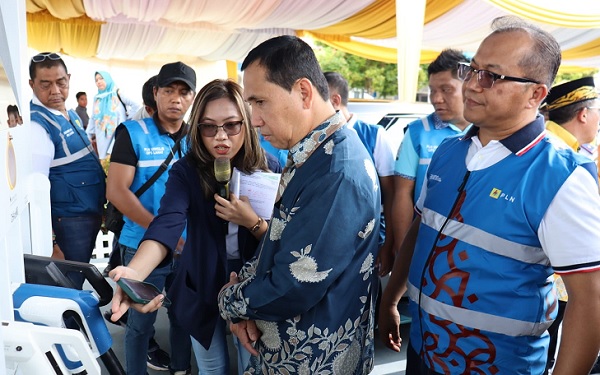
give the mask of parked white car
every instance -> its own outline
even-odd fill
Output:
[[[407,124],[417,119],[425,116],[434,111],[433,106],[429,103],[411,103],[392,101],[360,100],[362,101],[350,100],[348,108],[351,113],[356,113],[362,121],[383,126],[386,130],[393,145],[395,150],[397,150],[402,141],[404,134],[404,130]]]

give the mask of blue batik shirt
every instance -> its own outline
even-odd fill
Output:
[[[251,319],[255,321],[262,334],[255,346],[260,355],[251,357],[246,374],[281,373],[318,374],[367,374],[373,369],[373,330],[377,275],[373,270],[378,244],[377,229],[379,225],[380,195],[377,174],[371,158],[352,129],[342,126],[345,120],[337,113],[315,129],[291,149],[280,187],[280,198],[276,202],[272,219],[260,245],[258,255],[241,270],[239,277],[241,282],[223,290],[219,296],[220,316],[229,320]]]

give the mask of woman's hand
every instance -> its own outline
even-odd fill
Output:
[[[127,311],[131,307],[137,311],[143,313],[149,313],[158,310],[162,305],[164,299],[164,295],[160,294],[147,304],[143,304],[133,303],[133,302],[122,289],[121,287],[117,285],[115,293],[112,300],[111,309],[112,313],[111,320],[116,323]],[[141,281],[137,271],[128,267],[120,266],[110,271],[109,275],[116,283],[121,277]]]
[[[231,193],[229,201],[221,197],[217,194],[215,194],[215,199],[217,203],[215,205],[216,215],[220,218],[224,220],[244,227],[249,228],[256,224],[258,217],[251,206],[247,197],[246,196],[242,196],[238,199],[235,194]]]

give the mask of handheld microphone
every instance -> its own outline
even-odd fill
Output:
[[[214,171],[215,177],[220,186],[219,195],[225,199],[229,199],[229,183],[231,175],[231,169],[230,160],[226,157],[219,157],[214,160]]]

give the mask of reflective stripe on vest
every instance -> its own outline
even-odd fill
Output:
[[[424,131],[429,132],[431,129],[429,125],[428,117],[427,116],[422,118],[421,119]],[[431,158],[419,158],[419,165],[429,165],[431,161]]]
[[[443,234],[469,244],[480,248],[486,251],[519,261],[532,264],[550,265],[549,260],[543,251],[540,247],[529,246],[517,243],[486,232],[478,228],[454,220],[450,220],[444,229]],[[441,228],[447,217],[425,207],[422,212],[421,223],[437,230]]]
[[[145,160],[141,161],[138,161],[138,162],[137,166],[142,168],[149,167],[160,167],[165,160]],[[169,165],[173,165],[177,160],[172,159],[169,164]]]
[[[39,111],[33,111],[43,117],[46,121],[59,130],[59,134],[61,139],[62,146],[66,156],[58,159],[53,159],[50,165],[51,168],[60,166],[71,163],[84,157],[92,152],[91,148],[86,147],[74,153],[72,153],[67,145],[66,140],[63,135],[61,125],[49,117],[45,114]]]
[[[68,164],[84,157],[92,152],[87,148],[85,148],[81,150],[62,158],[56,159],[55,159],[51,162],[50,167],[56,167]]]
[[[427,313],[432,314],[443,319],[468,327],[505,335],[514,336],[540,336],[549,328],[553,321],[541,322],[528,322],[494,315],[449,305],[438,301],[424,294],[421,294],[420,307]],[[408,294],[410,299],[419,305],[419,290],[412,284],[408,282]]]
[[[136,121],[138,122],[138,123],[142,129],[142,130],[144,133],[145,134],[149,134],[149,131],[145,122],[141,119],[140,119]]]
[[[427,132],[431,130],[430,127],[428,119],[428,116],[426,116],[422,118],[421,119],[423,125],[424,131],[428,131]]]

